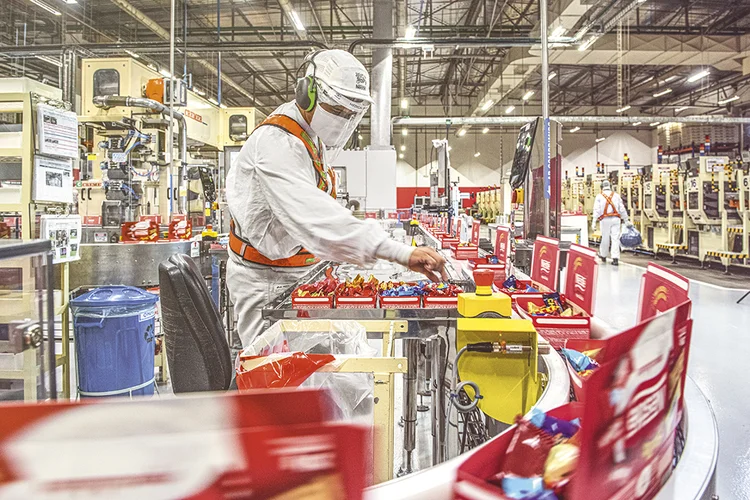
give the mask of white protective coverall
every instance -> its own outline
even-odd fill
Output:
[[[366,266],[381,258],[407,266],[413,248],[390,239],[376,221],[357,219],[327,193],[318,188],[316,173],[308,152],[300,139],[274,126],[261,126],[252,133],[238,155],[228,174],[226,194],[236,233],[268,259],[275,260],[291,257],[303,247],[320,259]],[[261,313],[262,307],[308,272],[311,267],[273,267],[247,262],[230,250],[227,268],[227,284],[237,319],[237,328],[242,346],[248,346],[264,329]],[[300,124],[313,140],[318,140],[293,101],[282,105],[271,114],[285,114]],[[231,348],[240,349],[235,340]],[[322,158],[327,167],[325,151]]]
[[[600,221],[601,241],[599,249],[599,255],[604,258],[611,256],[612,259],[619,259],[620,255],[620,244],[621,222],[628,224],[628,217],[627,210],[619,194],[611,190],[611,188],[605,188],[596,196],[593,209],[593,214],[594,227],[597,221]]]

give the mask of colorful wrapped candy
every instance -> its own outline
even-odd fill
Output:
[[[579,374],[583,374],[589,371],[599,368],[599,364],[585,353],[570,349],[564,348],[561,351],[571,365]]]
[[[338,297],[368,297],[377,295],[379,282],[373,275],[367,281],[361,275],[357,275],[354,279],[339,284],[335,292]]]
[[[407,297],[420,296],[426,293],[422,284],[410,285],[403,282],[398,283],[388,282],[381,282],[380,287],[380,295],[384,297]]]
[[[562,419],[556,418],[546,414],[545,412],[536,408],[532,408],[529,421],[537,427],[554,436],[560,435],[565,438],[571,438],[577,433],[580,428],[580,424],[576,421],[569,421]]]
[[[339,284],[338,280],[331,278],[326,278],[326,279],[313,283],[300,285],[292,294],[293,297],[323,297],[332,296],[336,290]]]
[[[427,283],[423,285],[424,294],[431,297],[457,297],[459,293],[463,293],[463,289],[455,284],[440,282],[442,283]]]
[[[549,488],[559,489],[567,483],[575,471],[580,453],[579,447],[574,444],[564,442],[554,446],[550,451],[544,466],[544,485]]]

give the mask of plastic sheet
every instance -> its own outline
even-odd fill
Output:
[[[241,353],[237,360],[237,380],[239,389],[250,389],[292,387],[319,388],[326,389],[335,405],[334,412],[337,419],[371,424],[373,407],[373,375],[368,373],[341,373],[328,370],[340,362],[335,356],[375,357],[378,351],[369,345],[364,327],[355,321],[332,321],[323,323],[331,325],[327,331],[303,329],[321,325],[317,322],[285,322],[287,332],[280,321],[274,324]]]
[[[635,248],[642,244],[642,237],[640,233],[635,227],[631,226],[625,228],[622,233],[620,237],[620,243],[622,247],[629,248]]]

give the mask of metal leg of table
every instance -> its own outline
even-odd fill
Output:
[[[432,427],[431,431],[432,437],[432,464],[436,465],[445,461],[446,457],[446,447],[445,394],[443,376],[445,369],[445,353],[448,347],[440,336],[430,339],[428,344],[429,356],[431,359],[431,368],[432,372],[431,383],[432,418],[431,419]]]
[[[417,339],[404,339],[403,344],[404,354],[408,361],[407,373],[405,375],[403,381],[403,411],[404,433],[404,456],[402,464],[398,474],[400,476],[413,472],[413,458],[416,442],[416,430],[417,408],[416,402],[417,390],[417,372],[419,353],[419,347],[420,341]]]

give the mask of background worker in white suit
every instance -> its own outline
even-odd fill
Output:
[[[601,191],[597,196],[594,203],[592,222],[592,229],[595,230],[597,222],[600,222],[601,236],[601,241],[599,251],[599,255],[602,262],[606,262],[607,257],[611,255],[612,265],[619,265],[620,249],[620,245],[621,223],[625,223],[628,227],[632,226],[628,218],[627,210],[619,194],[613,191],[610,182],[605,180],[601,185]]]

